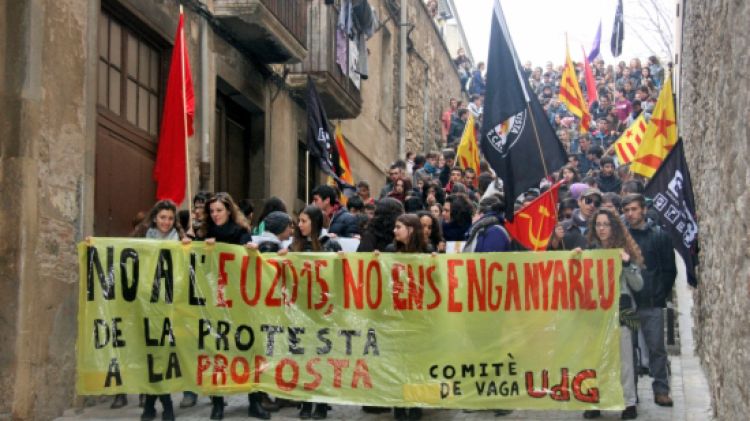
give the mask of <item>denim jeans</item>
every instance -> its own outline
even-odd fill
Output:
[[[667,366],[668,362],[664,334],[664,322],[663,309],[659,308],[640,308],[637,310],[639,318],[641,330],[645,339],[646,345],[648,349],[650,374],[653,378],[652,388],[655,394],[669,394],[669,384]]]

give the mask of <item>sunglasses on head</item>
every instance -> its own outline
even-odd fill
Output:
[[[597,199],[589,197],[585,197],[584,200],[584,201],[586,205],[591,205],[592,203],[595,207],[599,207],[601,205],[601,201]]]

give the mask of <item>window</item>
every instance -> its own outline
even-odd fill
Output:
[[[118,116],[122,117],[134,126],[154,137],[158,134],[161,57],[158,49],[134,31],[124,25],[105,11],[101,11],[99,23],[98,104]]]
[[[394,73],[392,42],[392,37],[390,32],[385,26],[381,30],[381,58],[380,62],[381,68],[378,73],[380,78],[381,104],[379,108],[379,119],[387,129],[391,129],[393,124],[394,109],[393,98],[393,71]]]

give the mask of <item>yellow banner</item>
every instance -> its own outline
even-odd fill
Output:
[[[96,238],[91,246],[79,244],[80,281],[77,391],[81,394],[160,393],[190,390],[204,394],[219,395],[259,390],[283,398],[340,404],[488,409],[622,409],[623,403],[620,375],[618,304],[621,263],[618,250],[587,251],[577,256],[570,252],[462,254],[458,255],[291,253],[286,256],[262,255],[239,246],[195,242],[187,247],[176,242],[132,239]]]

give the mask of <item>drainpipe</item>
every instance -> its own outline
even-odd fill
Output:
[[[201,132],[201,141],[199,175],[199,189],[208,191],[213,190],[209,187],[210,175],[210,123],[211,109],[209,101],[209,50],[208,41],[210,28],[207,20],[205,17],[200,20],[200,80]],[[192,198],[187,199],[192,201]]]
[[[408,30],[407,13],[407,6],[408,0],[401,0],[400,5],[400,24],[399,22],[400,32],[399,75],[399,98],[398,102],[399,120],[398,147],[398,158],[405,156],[406,148],[406,85],[407,76],[406,72],[407,66],[407,34]]]

